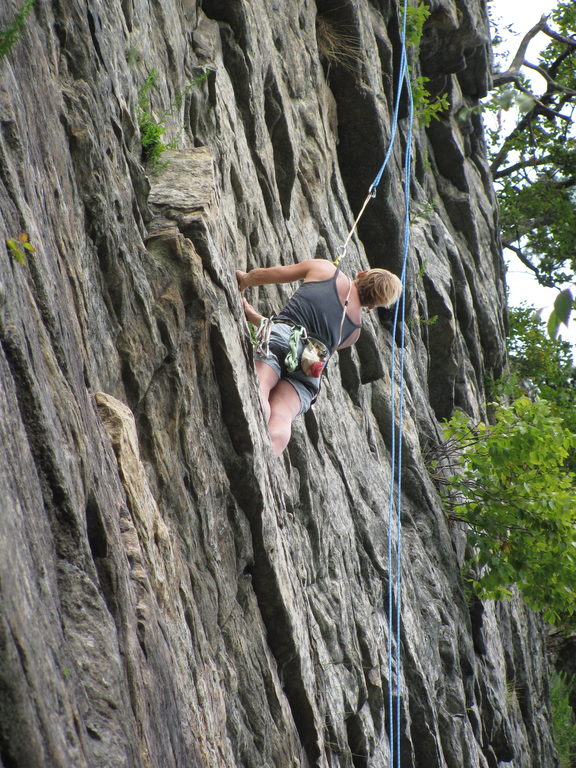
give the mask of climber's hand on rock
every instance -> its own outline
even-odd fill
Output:
[[[243,297],[243,307],[246,319],[251,323],[257,327],[259,327],[262,320],[264,319],[262,315],[256,311],[252,305]]]
[[[246,278],[248,273],[240,270],[236,270],[236,277],[238,285],[240,292],[243,292],[247,286]]]

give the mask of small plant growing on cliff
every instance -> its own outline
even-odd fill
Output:
[[[0,61],[9,54],[15,44],[19,39],[24,29],[27,18],[31,13],[36,0],[25,0],[15,16],[13,20],[6,30],[0,31]]]
[[[140,130],[143,162],[148,163],[157,168],[162,154],[171,147],[161,139],[167,128],[164,121],[166,116],[164,112],[159,118],[154,115],[151,105],[151,92],[157,82],[159,75],[157,69],[152,69],[148,74],[138,94],[138,122]]]
[[[406,10],[406,45],[418,47],[420,44],[423,32],[423,28],[426,21],[430,15],[430,8],[421,2],[414,6],[408,6]]]
[[[429,78],[422,76],[418,76],[412,80],[412,94],[414,105],[415,116],[424,127],[428,127],[433,119],[439,119],[442,113],[450,107],[447,93],[440,94],[433,98],[427,88],[425,83],[429,82]]]
[[[22,233],[16,238],[9,238],[5,240],[10,254],[18,263],[25,264],[27,263],[27,255],[35,253],[36,250],[30,242],[29,237],[27,233]]]
[[[421,221],[429,221],[432,216],[436,211],[436,201],[428,201],[419,205],[415,210],[411,210],[411,223],[415,224]],[[420,272],[417,277],[421,277]]]
[[[443,93],[433,97],[426,86],[430,79],[422,75],[414,76],[413,66],[409,64],[409,69],[412,80],[412,95],[415,115],[423,127],[428,127],[433,119],[439,119],[442,113],[450,107],[447,93]],[[408,6],[406,10],[406,44],[417,52],[422,38],[424,25],[430,14],[430,8],[421,2],[414,6]]]
[[[155,69],[151,69],[138,93],[138,122],[141,136],[142,158],[143,162],[150,164],[152,170],[158,170],[165,165],[159,161],[166,150],[174,148],[175,142],[165,143],[162,138],[167,129],[166,119],[174,115],[175,110],[180,107],[186,95],[195,87],[205,80],[209,74],[208,70],[187,84],[183,91],[177,94],[169,108],[156,115],[151,107],[151,92],[158,82],[159,72]]]
[[[423,326],[431,326],[435,325],[438,321],[438,315],[434,315],[430,317],[423,316],[417,313],[416,315],[407,319],[406,323],[408,327],[414,327],[418,325]]]
[[[127,62],[129,66],[134,67],[141,63],[142,59],[142,53],[138,49],[131,45],[126,51],[125,57]]]
[[[558,624],[573,624],[576,607],[576,539],[575,476],[566,470],[565,461],[576,444],[576,435],[568,430],[546,401],[520,397],[510,405],[495,405],[495,423],[471,426],[465,413],[457,412],[446,425],[446,457],[449,463],[449,478],[439,478],[452,519],[465,521],[469,527],[469,540],[475,554],[470,566],[470,578],[476,594],[483,599],[502,599],[508,596],[512,585],[516,585],[531,608],[542,611],[547,622]]]

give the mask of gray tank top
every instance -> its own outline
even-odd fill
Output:
[[[279,322],[286,321],[304,326],[310,336],[324,343],[333,352],[339,343],[341,319],[344,307],[338,294],[337,285],[337,276],[341,270],[337,269],[333,277],[320,281],[308,281],[303,283],[292,296],[286,305],[274,319]],[[343,322],[341,344],[356,330],[362,325],[354,323],[346,314]]]

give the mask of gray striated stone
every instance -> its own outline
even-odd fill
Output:
[[[234,270],[335,255],[368,191],[388,142],[398,55],[397,6],[390,0],[350,3],[304,0],[70,1],[39,2],[0,73],[0,226],[2,241],[26,231],[37,250],[26,265],[0,258],[0,764],[6,768],[63,767],[343,768],[388,766],[388,510],[392,416],[390,362],[393,340],[389,313],[368,315],[360,343],[331,364],[316,408],[295,423],[292,441],[282,459],[273,459],[260,406]],[[509,605],[467,605],[459,573],[465,551],[462,530],[448,523],[425,462],[440,438],[439,419],[460,406],[479,419],[485,412],[483,381],[505,367],[503,274],[481,124],[454,118],[459,106],[473,106],[488,84],[485,3],[435,2],[422,47],[422,71],[451,94],[453,110],[427,131],[416,127],[412,192],[415,211],[408,273],[403,455],[402,763],[417,768],[556,765],[550,731],[543,629],[516,597]],[[343,265],[350,274],[367,265],[401,268],[403,118],[399,142]],[[160,73],[151,108],[166,121],[167,165],[156,173],[141,167],[137,95],[152,67]],[[316,38],[317,14],[352,41],[352,66],[329,63]],[[290,286],[254,288],[251,298],[267,313],[283,305]],[[6,26],[14,8],[0,8],[0,29]]]

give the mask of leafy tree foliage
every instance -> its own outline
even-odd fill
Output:
[[[492,169],[500,204],[502,241],[505,247],[515,252],[524,265],[531,269],[542,285],[555,287],[574,280],[576,268],[576,141],[573,116],[576,103],[576,4],[571,0],[560,0],[550,17],[543,16],[524,37],[508,69],[494,74],[495,91],[487,107],[497,112],[516,106],[522,115],[513,130],[503,138],[499,129],[488,131],[493,146]],[[548,333],[552,338],[556,336],[561,323],[568,325],[570,315],[576,303],[574,287],[565,287],[558,295],[548,322]],[[548,36],[549,42],[536,64],[526,60],[527,45],[538,33]],[[537,71],[546,81],[546,91],[540,96],[535,96],[525,75],[528,69]]]
[[[572,355],[572,346],[569,342],[549,337],[546,332],[546,327],[533,307],[523,306],[509,309],[509,321],[510,325],[508,342],[511,376],[506,382],[507,395],[517,397],[524,391],[530,391],[549,403],[554,413],[562,418],[564,424],[572,433],[576,434],[576,369]],[[576,473],[576,451],[572,450],[569,455],[566,462],[569,469]]]
[[[572,627],[576,625],[576,390],[576,372],[570,343],[548,337],[544,323],[532,307],[511,308],[508,347],[511,373],[505,378],[492,383],[492,394],[502,402],[491,404],[495,414],[491,424],[471,425],[467,416],[458,411],[446,425],[443,469],[436,463],[436,474],[452,517],[468,523],[471,548],[470,578],[479,597],[500,599],[508,595],[512,584],[516,585],[533,608],[541,610],[550,622]]]
[[[525,36],[509,68],[504,72],[494,73],[495,90],[490,107],[497,111],[516,105],[521,110],[521,118],[509,134],[503,138],[498,131],[492,131],[490,136],[493,145],[492,170],[500,203],[502,236],[504,246],[516,252],[523,263],[533,271],[542,285],[555,286],[573,280],[576,272],[576,139],[574,133],[574,111],[576,103],[576,4],[572,0],[560,0],[549,18],[544,16]],[[535,64],[526,59],[526,50],[529,42],[537,33],[548,36],[549,42]],[[546,81],[546,91],[540,96],[533,95],[525,75],[527,68],[539,72]]]
[[[496,405],[494,425],[480,423],[472,427],[466,414],[457,412],[446,425],[446,452],[454,455],[455,473],[444,482],[444,494],[453,517],[469,523],[469,539],[474,555],[470,573],[476,594],[485,599],[502,599],[509,595],[511,586],[516,585],[531,608],[542,611],[546,621],[557,624],[573,624],[576,607],[576,498],[575,476],[566,470],[565,461],[576,445],[576,435],[570,432],[546,401],[522,396],[509,405]]]

